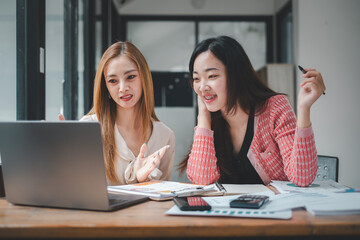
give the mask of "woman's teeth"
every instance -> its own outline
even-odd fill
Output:
[[[128,95],[120,97],[122,99],[127,99],[132,97],[132,95]]]
[[[203,97],[207,100],[210,100],[216,97],[216,95],[211,95],[213,96],[207,96]]]

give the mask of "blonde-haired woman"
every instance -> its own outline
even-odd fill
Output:
[[[132,43],[126,41],[113,43],[104,53],[97,70],[94,85],[94,106],[87,115],[79,121],[99,121],[102,129],[107,178],[110,185],[127,184],[152,180],[169,180],[173,167],[175,143],[174,132],[165,125],[159,121],[154,111],[153,83],[148,65],[143,55]]]

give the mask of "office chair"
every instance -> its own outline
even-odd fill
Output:
[[[318,169],[316,178],[315,181],[332,180],[338,182],[338,169],[339,161],[338,157],[328,156],[322,155],[318,155]]]

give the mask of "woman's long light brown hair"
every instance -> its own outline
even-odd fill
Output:
[[[143,142],[147,142],[147,130],[152,127],[151,120],[159,121],[154,110],[154,98],[152,77],[147,62],[142,54],[132,43],[119,41],[111,45],[104,53],[99,64],[95,78],[94,84],[93,103],[93,107],[88,114],[96,114],[97,117],[101,125],[102,130],[103,146],[105,159],[106,173],[108,180],[115,183],[119,181],[115,169],[115,161],[117,153],[116,147],[114,130],[116,117],[117,105],[109,96],[108,90],[106,86],[104,71],[111,60],[121,55],[125,55],[135,63],[137,67],[141,81],[142,89],[142,95],[139,101],[139,114],[141,118],[141,124],[142,138]]]

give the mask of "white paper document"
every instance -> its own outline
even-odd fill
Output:
[[[252,218],[258,218],[281,219],[290,219],[292,216],[292,212],[291,210],[287,211],[276,212],[259,210],[250,209],[230,208],[232,209],[227,208],[223,209],[214,209],[206,211],[182,211],[175,205],[164,214],[171,215],[178,215],[199,216],[203,216],[208,217],[212,216],[223,217],[229,217]]]
[[[262,184],[222,184],[226,194],[249,194],[261,192],[272,192],[271,190],[264,185]]]
[[[321,200],[308,202],[306,204],[306,209],[311,213],[315,215],[345,215],[360,214],[360,193],[355,192],[353,193],[329,193],[322,202]]]
[[[222,184],[217,182],[215,183],[207,186],[209,187],[213,187],[215,191],[208,192],[201,195],[203,196],[219,196],[232,195],[247,194],[251,194],[259,192],[273,192],[263,184]]]
[[[315,181],[307,187],[300,187],[296,185],[289,181],[278,181],[272,180],[271,185],[275,187],[280,193],[296,192],[297,193],[308,193],[329,192],[335,192],[348,189],[349,187],[343,185],[332,180],[320,181]]]
[[[282,211],[286,211],[298,208],[304,208],[311,213],[315,215],[339,215],[360,214],[360,193],[357,192],[353,193],[344,193],[320,192],[318,193],[286,193],[274,195],[267,195],[270,197],[270,201],[261,207],[259,210],[264,211],[272,211],[277,212]],[[230,208],[230,201],[241,195],[234,195],[232,196],[210,197],[202,197],[213,209]],[[266,195],[266,191],[265,193],[257,193],[259,194]]]
[[[107,188],[109,192],[114,193],[125,193],[141,195],[147,196],[154,200],[165,200],[170,199],[176,196],[185,196],[200,195],[204,193],[209,192],[215,191],[214,187],[212,186],[195,185],[195,184],[177,182],[169,181],[151,181],[149,182],[139,183],[126,185],[108,186]]]
[[[202,199],[206,201],[212,208],[230,208],[230,201],[231,201],[244,194],[239,194],[241,195],[231,195],[225,196],[207,197],[202,197]],[[250,193],[253,195],[265,195],[270,197],[270,198],[275,195],[272,191],[264,191],[266,192]],[[263,207],[260,209],[263,209],[264,205]]]

